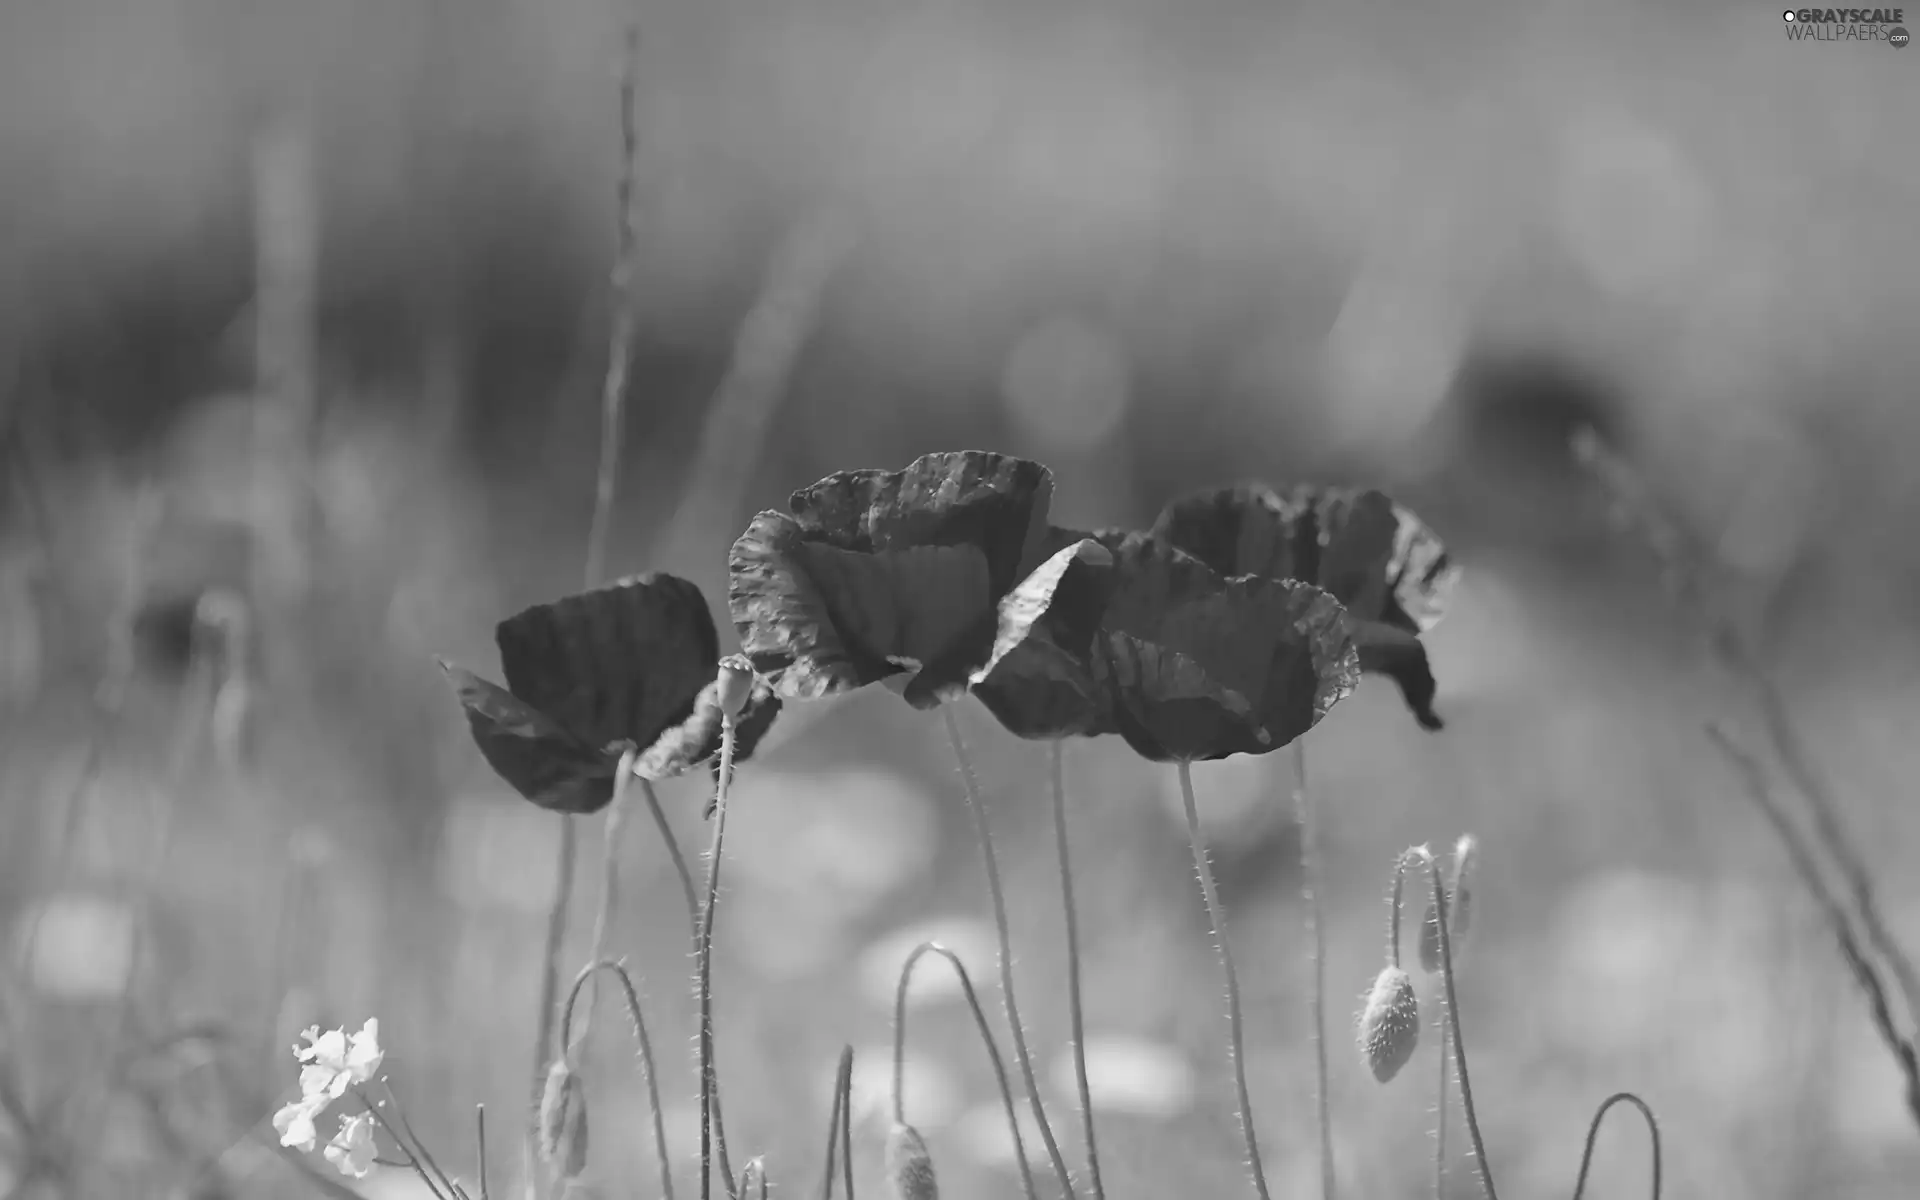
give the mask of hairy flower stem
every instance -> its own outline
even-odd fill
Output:
[[[731,1195],[735,1180],[725,1158],[724,1140],[715,1138],[716,1124],[713,1120],[718,1083],[713,1053],[712,988],[712,948],[728,801],[736,739],[736,721],[730,716],[723,721],[721,754],[713,818],[713,835],[708,855],[706,897],[701,913],[696,963],[699,1012],[699,1063],[701,1094],[701,1198],[709,1200],[717,1140],[722,1174]]]
[[[1086,1059],[1078,924],[1069,854],[1069,842],[1065,801],[1063,739],[1054,739],[1049,744],[1051,793],[1065,925],[1072,1056],[1087,1154],[1090,1186],[1095,1200],[1105,1200],[1095,1136],[1095,1125]]]
[[[477,1175],[479,1191],[479,1200],[490,1200],[486,1132],[485,1105],[476,1105],[476,1143]]]
[[[1228,941],[1223,908],[1219,900],[1202,833],[1192,786],[1189,761],[1179,760],[1177,770],[1193,860],[1212,927],[1224,978],[1228,1011],[1229,1053],[1237,1094],[1237,1112],[1247,1152],[1247,1165],[1256,1195],[1262,1200],[1271,1200],[1254,1129],[1244,1059],[1241,1005],[1238,981]]]
[[[896,991],[894,1019],[894,1051],[892,1085],[892,1114],[895,1124],[906,1124],[904,1108],[904,1069],[907,1019],[906,1002],[913,971],[921,958],[930,953],[940,956],[952,967],[960,983],[966,1003],[973,1016],[1001,1095],[1014,1147],[1016,1164],[1027,1200],[1038,1200],[1010,1084],[1001,1053],[967,970],[958,956],[949,949],[933,941],[916,946],[904,961]]]
[[[626,1003],[647,1092],[663,1200],[673,1200],[671,1165],[660,1100],[652,1045],[637,989],[628,971],[618,961],[603,959],[592,962],[575,977],[562,1020],[562,1044],[570,1044],[570,1026],[574,1005],[585,983],[600,971],[612,972],[621,988]]]
[[[1432,890],[1444,986],[1443,992],[1454,1057],[1454,1068],[1459,1082],[1463,1110],[1478,1174],[1487,1200],[1498,1200],[1472,1098],[1469,1070],[1461,1030],[1455,983],[1448,897],[1438,864],[1426,847],[1416,847],[1403,853],[1395,879],[1394,932],[1394,959],[1398,962],[1399,898],[1404,871],[1409,868],[1424,867],[1428,873]]]
[[[1046,1116],[1016,1000],[1010,931],[1001,879],[977,780],[951,703],[940,706],[950,743],[960,767],[966,799],[981,845],[996,928],[998,965],[1004,1006],[1009,1023],[1015,1055],[1040,1133],[1067,1200],[1075,1198],[1070,1175]]]
[[[1320,870],[1316,813],[1308,785],[1303,741],[1296,740],[1291,748],[1295,777],[1293,800],[1300,837],[1303,898],[1306,902],[1311,959],[1310,1027],[1315,1056],[1315,1100],[1318,1129],[1322,1200],[1335,1200],[1336,1184],[1330,1111],[1328,1054],[1325,1027],[1325,935],[1321,904]]]
[[[629,23],[626,33],[620,87],[621,170],[616,190],[617,248],[611,275],[611,322],[607,366],[602,389],[602,421],[594,505],[588,537],[584,578],[586,588],[595,587],[603,576],[624,435],[624,405],[634,333],[632,291],[638,233],[633,211],[638,141],[634,111],[639,71],[639,32],[637,23]],[[554,894],[549,913],[538,1018],[531,1107],[523,1151],[529,1195],[538,1195],[533,1150],[537,1139],[538,1100],[553,1045],[554,1012],[570,901],[578,856],[577,827],[563,815]]]
[[[1610,1096],[1600,1104],[1589,1126],[1572,1200],[1580,1200],[1584,1194],[1598,1133],[1607,1114],[1614,1105],[1624,1101],[1636,1107],[1644,1118],[1651,1138],[1651,1200],[1659,1200],[1662,1193],[1663,1168],[1661,1134],[1658,1121],[1648,1104],[1639,1096],[1630,1092],[1621,1092]]]
[[[1435,1200],[1444,1200],[1447,1154],[1447,1135],[1449,1063],[1449,1042],[1446,1008],[1443,1004],[1434,1021],[1440,1037],[1439,1072],[1436,1100],[1435,1148],[1433,1182]]]

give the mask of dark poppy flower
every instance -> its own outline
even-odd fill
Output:
[[[717,632],[705,599],[694,584],[669,574],[647,574],[527,609],[497,625],[496,636],[507,686],[503,687],[442,661],[466,712],[474,740],[492,768],[527,799],[543,808],[569,813],[593,813],[610,803],[619,762],[629,748],[638,748],[634,773],[654,781],[677,775],[718,755],[723,720]],[[776,717],[781,703],[764,681],[757,681],[736,726],[736,760],[745,760]]]
[[[1344,605],[1362,669],[1392,677],[1419,723],[1429,730],[1444,726],[1433,708],[1436,685],[1420,635],[1439,621],[1458,573],[1440,539],[1414,514],[1379,491],[1300,486],[1284,494],[1256,483],[1196,492],[1167,505],[1151,532],[1224,574],[1306,580],[1332,593]]]
[[[1038,463],[982,450],[927,454],[900,471],[861,470],[836,474],[792,494],[788,512],[762,511],[730,550],[730,610],[748,659],[782,697],[816,699],[883,681],[897,684],[910,701],[923,708],[946,698],[991,651],[998,602],[1046,556],[1052,474]]]
[[[1156,760],[1203,760],[1279,749],[1307,731],[1355,686],[1359,669],[1340,605],[1331,595],[1307,583],[1259,577],[1225,578],[1197,559],[1150,535],[1107,533],[1072,544],[1046,560],[1001,603],[993,654],[971,677],[974,692],[1011,733],[1044,738],[1117,732],[1142,756]]]

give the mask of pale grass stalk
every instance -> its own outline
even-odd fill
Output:
[[[634,111],[638,82],[639,31],[636,19],[627,26],[620,89],[621,168],[616,195],[618,241],[611,277],[611,324],[607,365],[601,395],[602,420],[594,507],[589,532],[583,580],[586,589],[594,588],[603,578],[624,434],[624,404],[634,331],[632,292],[637,238],[633,207],[637,153],[637,136]],[[533,1148],[538,1136],[534,1118],[546,1065],[552,1055],[554,1014],[570,902],[578,856],[578,831],[571,818],[563,815],[557,857],[555,892],[549,911],[537,1021],[531,1111],[522,1145],[528,1197],[538,1197]]]

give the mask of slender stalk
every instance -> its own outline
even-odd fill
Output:
[[[1187,823],[1192,856],[1213,930],[1224,978],[1228,1008],[1229,1053],[1236,1086],[1238,1115],[1247,1152],[1247,1164],[1255,1191],[1260,1200],[1271,1200],[1254,1130],[1245,1068],[1240,995],[1237,976],[1228,942],[1223,907],[1220,902],[1201,831],[1188,762],[1182,759],[1177,764],[1177,772]]]
[[[1651,1200],[1661,1200],[1663,1172],[1661,1134],[1658,1121],[1648,1104],[1639,1096],[1630,1092],[1621,1092],[1608,1097],[1597,1109],[1587,1133],[1573,1199],[1580,1200],[1584,1193],[1599,1130],[1608,1112],[1615,1104],[1623,1101],[1634,1105],[1640,1112],[1648,1128],[1651,1141]]]
[[[688,864],[651,782],[645,779],[639,779],[640,791],[680,882],[688,912],[690,937],[697,960],[701,925],[701,902]],[[715,1142],[723,1170],[728,1164],[721,1097],[717,1089],[712,1098],[712,1118]],[[717,1047],[708,1047],[709,1059],[717,1076]]]
[[[414,1130],[406,1116],[388,1077],[382,1074],[380,1082],[392,1106],[395,1118],[410,1144],[408,1153],[419,1158],[449,1192],[457,1195],[460,1190],[451,1177],[437,1162],[423,1141]]]
[[[601,901],[594,922],[589,963],[598,962],[607,957],[606,946],[612,917],[617,901],[620,834],[624,827],[633,765],[638,755],[637,748],[630,746],[622,755],[616,771],[611,799],[604,824]],[[590,1035],[598,988],[596,982],[589,982],[581,1003],[579,1045],[585,1044]],[[562,1045],[562,1053],[575,1053],[575,1045]]]
[[[490,1200],[489,1193],[485,1107],[482,1103],[476,1107],[477,1178],[480,1191],[480,1200]]]
[[[1051,794],[1065,923],[1072,1056],[1087,1154],[1090,1186],[1095,1200],[1105,1200],[1095,1136],[1095,1125],[1086,1058],[1078,925],[1070,862],[1064,786],[1064,744],[1061,738],[1049,742]]]
[[[1861,944],[1842,902],[1823,877],[1806,836],[1795,826],[1780,801],[1776,798],[1759,763],[1717,723],[1707,725],[1708,736],[1736,770],[1750,798],[1764,816],[1787,851],[1794,870],[1827,919],[1843,957],[1861,990],[1866,994],[1873,1025],[1904,1075],[1907,1108],[1916,1122],[1920,1124],[1920,1058],[1913,1041],[1902,1034],[1896,1024],[1885,985]]]
[[[853,1052],[852,1046],[843,1046],[836,1070],[824,1155],[823,1175],[819,1192],[819,1200],[832,1200],[838,1151],[841,1117],[849,1095]]]
[[[1003,1003],[1010,1026],[1015,1055],[1038,1127],[1065,1196],[1070,1200],[1075,1196],[1069,1172],[1046,1117],[1016,1001],[1012,960],[1011,937],[1002,885],[983,804],[976,779],[951,703],[940,705],[950,743],[960,767],[968,806],[981,844],[998,940],[998,963]]]
[[[1322,914],[1316,810],[1307,783],[1306,763],[1303,740],[1295,740],[1291,754],[1295,776],[1293,800],[1300,836],[1303,897],[1306,903],[1311,959],[1310,1025],[1315,1057],[1315,1099],[1319,1144],[1322,1200],[1335,1200],[1336,1184],[1330,1111],[1328,1051],[1325,1027],[1325,934]]]
[[[652,1045],[637,989],[629,973],[620,962],[602,959],[591,963],[576,974],[562,1018],[562,1043],[571,1044],[570,1025],[573,1008],[585,983],[599,971],[611,972],[620,985],[632,1026],[647,1091],[663,1200],[673,1200],[671,1165],[660,1100]]]
[[[632,292],[637,235],[633,207],[637,152],[637,138],[634,111],[638,82],[639,33],[637,23],[628,23],[620,88],[621,169],[616,195],[618,241],[611,277],[611,325],[607,364],[601,396],[602,422],[594,504],[587,544],[584,587],[593,588],[603,577],[624,436],[624,404],[634,331]],[[553,1044],[554,1011],[571,894],[578,856],[576,825],[563,815],[554,895],[549,912],[537,1029],[530,1115],[523,1145],[530,1197],[538,1194],[532,1149],[537,1140],[538,1097]]]
[[[1435,1200],[1443,1200],[1446,1174],[1449,1061],[1448,1056],[1449,1041],[1446,1009],[1443,1002],[1435,1021],[1440,1038],[1439,1071],[1436,1106],[1435,1151],[1433,1181]]]
[[[736,738],[736,723],[730,716],[723,723],[719,777],[717,783],[712,839],[708,857],[706,899],[702,909],[697,952],[697,981],[699,1008],[699,1060],[701,1083],[701,1200],[710,1200],[715,1145],[713,1113],[718,1084],[713,1057],[712,987],[711,982],[712,948],[729,792]],[[724,1162],[724,1143],[721,1143],[722,1173],[731,1194],[734,1178]]]
[[[1464,1114],[1479,1177],[1487,1200],[1498,1200],[1472,1098],[1470,1077],[1461,1029],[1455,984],[1448,898],[1438,864],[1423,846],[1403,854],[1403,864],[1410,857],[1425,867],[1430,878],[1442,964],[1445,1006],[1450,1026],[1455,1072],[1458,1078]],[[1396,877],[1396,894],[1400,885]]]
[[[845,1047],[841,1064],[840,1077],[838,1081],[841,1092],[839,1111],[840,1156],[843,1185],[847,1200],[855,1200],[855,1189],[851,1142],[852,1110],[852,1081],[853,1059],[851,1047]]]
[[[1003,1058],[964,964],[953,951],[935,942],[926,942],[916,947],[904,961],[896,992],[894,1020],[894,1051],[892,1089],[892,1112],[895,1123],[905,1124],[904,1101],[904,1069],[906,1038],[906,1002],[912,974],[918,961],[928,953],[940,956],[952,967],[961,985],[966,1003],[973,1016],[1000,1092],[1014,1146],[1017,1167],[1027,1200],[1038,1200],[1013,1097]]]
[[[380,1106],[356,1087],[354,1094],[364,1107],[366,1111],[385,1132],[404,1156],[404,1164],[413,1170],[436,1200],[450,1200],[409,1144],[401,1132],[380,1110]]]

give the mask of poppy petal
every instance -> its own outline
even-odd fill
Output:
[[[1117,729],[1105,708],[1107,693],[1096,673],[1095,642],[1102,605],[1100,591],[1110,583],[1100,573],[1113,566],[1114,554],[1097,540],[1090,538],[1075,542],[1051,556],[1000,602],[991,657],[970,675],[971,688],[1004,727],[1019,737],[1046,739],[1113,732]]]
[[[442,659],[441,663],[466,713],[473,739],[491,768],[526,799],[543,809],[580,815],[597,811],[609,804],[620,753],[587,744],[547,715],[497,685]]]
[[[1343,608],[1332,595],[1308,583],[1249,576],[1223,580],[1202,563],[1155,539],[1126,545],[1118,557],[1124,570],[1102,618],[1105,647],[1117,704],[1138,725],[1127,740],[1148,757],[1199,760],[1241,753],[1264,753],[1290,743],[1317,723],[1357,682],[1359,668]]]
[[[649,573],[529,608],[497,625],[496,636],[508,689],[517,697],[548,715],[586,744],[597,746],[626,741],[649,747],[664,731],[686,719],[700,690],[712,680],[719,653],[717,635],[706,600],[695,584],[669,574]]]
[[[1414,635],[1385,623],[1354,621],[1352,631],[1362,671],[1386,675],[1397,685],[1408,708],[1423,728],[1434,731],[1444,728],[1444,722],[1433,708],[1437,687],[1424,644]]]
[[[970,546],[984,554],[991,598],[1006,594],[1041,557],[1050,526],[1046,520],[1053,487],[1051,472],[1038,462],[987,451],[927,453],[899,471],[859,470],[832,475],[792,494],[790,510],[812,540],[860,553],[882,553],[907,547]]]

